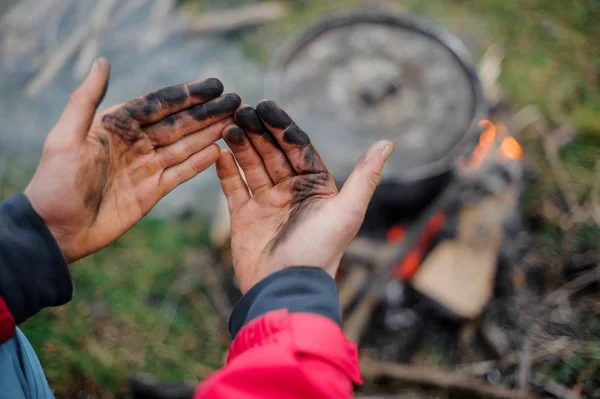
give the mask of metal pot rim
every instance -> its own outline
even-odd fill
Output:
[[[392,25],[419,32],[433,39],[446,47],[462,67],[471,85],[471,90],[473,97],[473,105],[471,122],[457,143],[442,157],[428,164],[412,168],[407,171],[401,171],[393,178],[386,179],[386,181],[413,182],[443,174],[451,170],[455,162],[459,156],[471,150],[481,130],[478,125],[482,119],[487,119],[489,108],[476,70],[474,66],[471,54],[463,42],[456,36],[445,28],[426,19],[412,15],[403,15],[381,10],[360,9],[349,12],[327,15],[308,28],[298,36],[279,49],[270,63],[265,78],[265,92],[269,98],[280,99],[280,85],[282,74],[289,64],[294,60],[295,54],[304,48],[321,35],[330,30],[357,23],[374,23]]]

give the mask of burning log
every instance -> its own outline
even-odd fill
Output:
[[[438,245],[426,259],[412,282],[413,287],[463,318],[474,318],[480,315],[492,295],[497,261],[497,254],[501,241],[503,224],[506,213],[513,205],[516,198],[514,190],[509,190],[499,196],[486,198],[478,204],[462,210],[459,217],[459,236],[454,240],[447,240]]]

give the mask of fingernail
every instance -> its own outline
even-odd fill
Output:
[[[90,70],[89,75],[89,76],[94,75],[98,72],[100,68],[104,68],[108,67],[108,62],[105,58],[101,57],[97,57],[94,61]]]
[[[89,73],[88,76],[91,76],[96,74],[98,70],[99,66],[99,62],[98,59],[95,59],[93,63]]]
[[[384,161],[388,159],[391,154],[394,150],[394,145],[391,141],[385,140],[383,140],[378,143],[378,147]]]

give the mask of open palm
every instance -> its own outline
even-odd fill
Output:
[[[379,181],[384,162],[393,150],[393,145],[388,141],[378,142],[365,153],[339,194],[334,182],[321,158],[308,137],[288,115],[272,101],[263,101],[255,109],[244,105],[235,114],[235,124],[228,125],[223,132],[224,139],[233,152],[224,151],[217,162],[217,170],[228,204],[231,217],[231,236],[234,268],[241,289],[244,294],[261,279],[280,269],[296,266],[320,267],[334,277],[344,251],[357,232],[364,218],[367,206]],[[244,173],[245,182],[236,164],[236,160]]]
[[[33,207],[45,222],[56,239],[67,261],[72,262],[102,248],[120,236],[147,214],[160,199],[179,185],[205,169],[217,160],[221,151],[214,142],[219,139],[224,126],[232,121],[231,117],[241,101],[236,94],[220,96],[224,88],[220,81],[212,79],[168,87],[98,113],[96,109],[102,99],[108,83],[109,67],[105,60],[100,59],[95,62],[89,75],[73,95],[59,121],[49,134],[43,152],[39,167],[25,192]]]

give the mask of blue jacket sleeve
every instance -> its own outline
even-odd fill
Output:
[[[286,309],[291,313],[312,313],[327,317],[341,326],[341,314],[336,284],[332,277],[322,269],[311,267],[293,267],[276,272],[263,279],[247,292],[236,305],[229,320],[229,328],[233,340],[243,327],[251,321],[271,311],[282,309]]]
[[[5,301],[17,324],[24,321],[44,308],[66,304],[72,297],[73,286],[66,262],[54,238],[43,221],[35,211],[24,194],[18,194],[0,204],[0,295]]]

